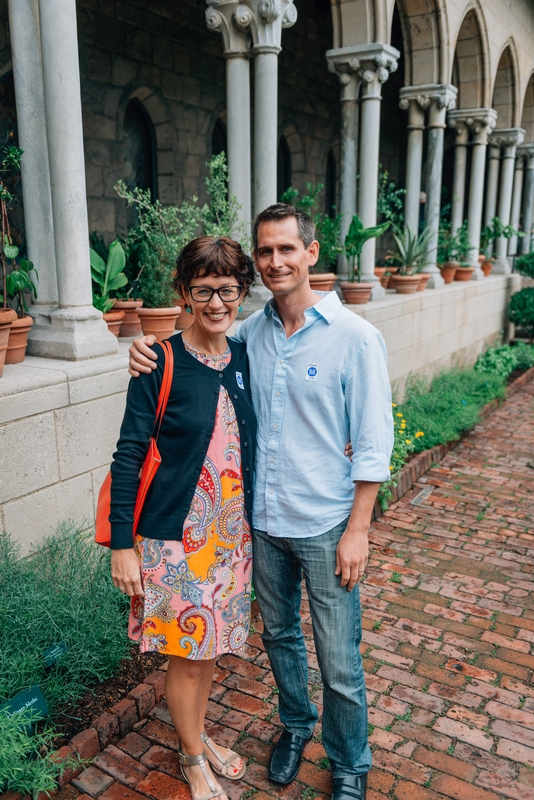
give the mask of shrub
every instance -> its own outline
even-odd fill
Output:
[[[424,436],[413,441],[414,452],[420,452],[425,449],[457,439],[467,430],[477,423],[481,409],[488,401],[505,395],[505,382],[502,376],[478,371],[453,369],[438,375],[429,386],[428,378],[412,376],[407,383],[405,400],[402,405],[402,412],[408,422],[409,430],[424,431]]]
[[[523,275],[534,279],[534,252],[530,253],[522,256],[515,261],[515,270],[519,273]]]
[[[20,691],[36,684],[40,685],[52,712],[60,703],[83,694],[91,683],[104,680],[114,674],[128,649],[126,622],[129,601],[111,583],[108,551],[95,545],[91,538],[71,524],[61,526],[56,533],[47,538],[32,557],[20,559],[19,549],[7,534],[0,535],[0,704]],[[47,668],[44,659],[46,649],[63,642],[68,646],[65,655],[55,664]]]
[[[53,793],[57,789],[56,780],[64,770],[70,766],[72,762],[57,763],[46,756],[51,747],[55,732],[47,726],[43,732],[34,734],[32,729],[36,720],[31,714],[21,712],[12,716],[0,712],[0,792],[19,792],[23,794],[32,793],[35,797],[40,791]]]
[[[534,287],[529,287],[521,290],[511,296],[509,307],[509,317],[511,322],[520,327],[526,330],[530,342],[534,341]]]
[[[482,355],[478,359],[474,366],[476,371],[500,375],[505,378],[517,368],[518,364],[518,348],[512,348],[508,344],[500,347],[490,348]]]

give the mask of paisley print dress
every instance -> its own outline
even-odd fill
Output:
[[[139,640],[141,652],[155,651],[196,660],[212,659],[221,654],[237,652],[245,645],[249,630],[252,544],[249,524],[245,513],[238,426],[233,405],[225,388],[221,386],[213,432],[189,512],[184,523],[182,541],[160,540],[137,536],[134,547],[140,559],[145,597],[133,597],[129,623],[130,639]],[[219,356],[209,356],[196,351],[184,340],[184,347],[203,363],[219,371],[227,367],[231,358],[230,350]]]

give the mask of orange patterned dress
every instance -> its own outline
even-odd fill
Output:
[[[137,536],[134,547],[140,559],[145,597],[133,597],[129,625],[129,637],[139,641],[141,652],[155,651],[195,660],[213,659],[221,654],[238,652],[246,643],[249,630],[252,544],[249,524],[245,514],[239,431],[233,405],[225,388],[221,386],[213,432],[189,512],[184,524],[182,541],[160,540]],[[220,371],[230,364],[231,354],[229,349],[220,356],[209,356],[196,351],[184,340],[185,348],[205,364]]]

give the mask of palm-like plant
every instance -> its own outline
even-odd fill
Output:
[[[389,221],[375,227],[364,228],[363,224],[358,215],[354,215],[345,239],[345,253],[349,262],[348,281],[361,283],[361,254],[365,243],[369,240],[383,235],[390,226]],[[357,279],[355,276],[355,267],[357,263]]]
[[[396,229],[393,234],[397,247],[396,251],[389,251],[388,260],[393,260],[399,264],[399,275],[412,275],[420,272],[427,263],[427,248],[431,233],[430,229],[426,229],[419,235],[406,226],[403,230]]]

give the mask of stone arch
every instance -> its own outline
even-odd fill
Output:
[[[124,136],[124,130],[123,126],[125,112],[130,101],[135,100],[141,105],[152,126],[154,132],[156,149],[156,181],[158,198],[164,205],[176,203],[174,159],[175,131],[174,117],[166,100],[154,84],[147,77],[141,77],[132,81],[125,87],[117,108],[117,129],[119,133],[118,140],[123,142]]]
[[[304,142],[302,137],[298,131],[296,124],[291,121],[285,121],[280,128],[279,133],[279,138],[283,137],[288,148],[291,160],[291,184],[297,188],[304,188],[306,171],[306,155]]]
[[[466,11],[459,27],[456,39],[452,71],[452,82],[458,89],[457,108],[476,108],[487,107],[490,103],[491,98],[489,90],[489,48],[483,14],[478,4],[473,3]]]
[[[363,0],[331,0],[332,10],[333,36],[333,47],[338,48],[370,43],[376,41],[385,41],[379,37],[380,21],[386,17],[385,8],[387,0]]]
[[[448,51],[446,45],[448,41],[448,30],[445,0],[393,0],[388,10],[388,26],[386,43],[390,41],[395,7],[397,8],[400,18],[403,37],[403,51],[405,58],[405,85],[413,85],[435,83],[445,83],[449,81]]]
[[[525,94],[522,111],[521,126],[525,131],[525,144],[530,144],[534,143],[534,71],[530,77]]]
[[[493,84],[493,97],[492,106],[498,112],[497,123],[497,128],[509,128],[517,126],[519,122],[518,75],[517,56],[513,39],[509,39],[503,46]]]
[[[227,155],[227,128],[220,116],[216,118],[214,123],[211,128],[211,147],[210,151],[212,156],[217,155],[223,152]]]

